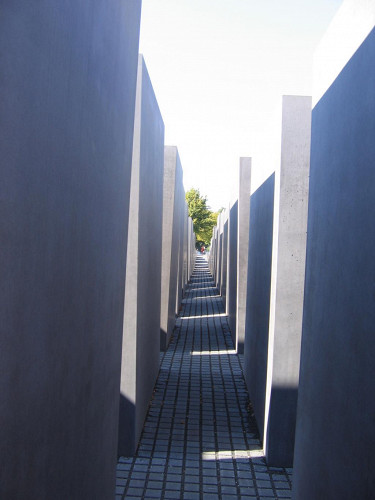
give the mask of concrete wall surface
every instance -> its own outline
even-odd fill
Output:
[[[218,289],[219,293],[220,293],[221,284],[222,266],[222,253],[223,231],[223,226],[222,221],[223,217],[223,213],[222,211],[219,215],[217,223],[217,256],[216,260],[217,264],[216,269],[216,285]]]
[[[184,230],[183,237],[183,291],[185,292],[189,279],[188,274],[188,247],[189,243],[188,226],[188,207],[186,202],[185,201],[184,208],[184,221],[183,232]]]
[[[238,233],[237,229],[238,221],[238,200],[229,208],[228,231],[228,257],[227,298],[227,307],[228,321],[234,345],[236,345],[236,324],[237,302],[237,251]]]
[[[267,384],[264,446],[268,465],[292,468],[299,376],[305,266],[309,172],[310,158],[311,113],[311,97],[293,96],[283,96],[282,105],[282,122],[281,163],[275,174],[274,226],[272,260],[271,295],[269,333]]]
[[[131,183],[129,219],[127,266],[123,334],[118,454],[122,456],[131,456],[136,449],[159,368],[161,279],[161,257],[162,235],[164,146],[164,125],[143,57],[139,55],[138,70]]]
[[[244,157],[240,158],[239,181],[238,216],[238,232],[237,255],[237,301],[236,324],[236,342],[237,352],[243,355],[244,349],[246,314],[247,291],[248,257],[249,247],[250,200],[251,186],[251,158]]]
[[[114,499],[120,377],[128,212],[140,14],[141,2],[105,1],[88,2],[45,0],[36,1],[14,0],[2,2],[0,20],[1,71],[0,88],[0,239],[0,322],[1,326],[0,429],[0,498],[13,500]]]
[[[375,29],[373,29],[312,111],[312,125],[310,183],[306,269],[300,380],[298,404],[293,484],[293,496],[295,500],[374,498],[375,486],[375,456],[373,451],[375,442],[375,362],[374,252],[375,242],[375,171],[374,167],[375,149]],[[343,28],[342,42],[355,22],[349,16]],[[369,9],[374,7],[373,2],[367,2]]]
[[[260,433],[261,439],[263,439],[267,367],[269,315],[270,301],[271,271],[273,225],[274,187],[275,174],[272,174],[251,196],[248,271],[247,309],[244,354],[244,375]]]
[[[175,300],[175,314],[178,315],[179,313],[183,296],[183,291],[184,287],[183,280],[184,276],[183,272],[184,268],[184,230],[185,208],[185,195],[184,188],[182,180],[176,187],[176,195],[178,226],[178,237],[177,246],[176,250],[178,255],[177,280],[177,292]]]
[[[180,204],[179,193],[181,189],[182,179],[183,174],[177,148],[174,146],[165,146],[164,153],[163,221],[163,240],[162,265],[161,317],[160,334],[160,346],[161,350],[165,350],[172,334],[175,320],[178,273],[178,268],[180,237]]]
[[[225,310],[227,313],[227,282],[228,260],[228,209],[223,213],[222,228],[222,232],[221,255],[221,273],[220,292]]]

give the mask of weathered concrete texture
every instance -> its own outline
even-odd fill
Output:
[[[139,55],[138,68],[132,166],[128,237],[128,245],[123,336],[118,456],[130,456],[135,452],[159,368],[159,350],[161,275],[162,222],[163,202],[164,136],[164,125],[143,57]]]
[[[244,366],[245,378],[258,426],[261,439],[263,440],[267,367],[269,315],[270,303],[271,270],[273,226],[274,184],[275,175],[273,174],[251,195],[248,273],[247,309],[244,356]]]
[[[237,302],[237,249],[238,233],[237,229],[238,219],[238,200],[229,208],[228,227],[228,256],[227,295],[227,309],[228,321],[234,345],[236,344],[236,324]]]
[[[280,168],[275,171],[275,194],[270,315],[267,382],[266,409],[264,439],[266,458],[269,465],[281,467],[292,467],[293,463],[294,442],[299,376],[305,266],[309,172],[310,156],[311,112],[311,97],[291,96],[284,96],[282,103],[282,132]]]
[[[119,401],[119,395],[128,213],[140,13],[141,2],[105,1],[88,2],[45,0],[36,2],[14,0],[2,2],[0,20],[1,69],[0,90],[0,152],[1,172],[0,195],[0,277],[1,370],[0,385],[0,497],[4,499],[48,500],[93,498],[114,499]]]
[[[375,171],[374,167],[375,149],[375,31],[374,28],[312,111],[311,159],[305,294],[304,305],[300,382],[299,388],[293,486],[295,500],[374,498],[375,486],[375,427],[374,423],[375,409],[374,386],[375,382],[374,287],[375,265],[374,255],[375,239]],[[342,28],[342,42],[354,23],[353,18],[348,18]],[[358,2],[362,6],[366,3],[369,9],[374,10],[374,2]]]
[[[180,205],[179,192],[181,188],[183,173],[177,148],[174,146],[165,146],[164,151],[164,176],[163,199],[163,229],[162,274],[161,309],[160,342],[160,349],[165,350],[172,334],[175,320],[178,273],[179,245],[180,245]]]
[[[251,182],[251,158],[244,157],[240,159],[239,182],[238,215],[238,232],[237,255],[237,301],[236,324],[236,347],[238,353],[243,354],[244,350],[246,314],[248,261],[249,245],[250,204]]]

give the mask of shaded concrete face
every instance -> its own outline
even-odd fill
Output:
[[[236,345],[236,324],[237,302],[237,251],[238,233],[237,229],[238,219],[238,200],[230,208],[229,213],[228,226],[229,224],[228,237],[228,275],[227,282],[228,280],[227,293],[227,306],[228,321],[234,345]]]
[[[261,437],[263,439],[266,381],[267,371],[268,337],[270,299],[273,224],[274,188],[274,173],[251,195],[250,228],[248,272],[247,310],[244,355],[244,366],[245,378]]]
[[[161,308],[160,343],[160,349],[165,350],[172,334],[175,320],[176,301],[178,282],[179,251],[180,239],[180,203],[179,194],[181,189],[183,173],[177,149],[175,146],[165,146],[164,151],[164,174],[163,197],[163,230],[162,275]]]
[[[375,183],[375,93],[375,29],[369,35],[313,110],[312,115],[311,159],[306,270],[300,381],[298,403],[293,485],[295,499],[372,498],[375,490],[375,457],[373,451],[375,436],[374,416],[375,412],[374,384],[375,378],[375,335],[374,281],[375,209],[374,199]],[[349,18],[344,33],[350,29],[353,20]]]
[[[114,498],[117,439],[121,347],[128,208],[140,13],[141,2],[104,1],[88,2],[41,0],[37,2],[16,0],[2,3],[0,21],[0,44],[2,48],[0,151],[2,179],[0,185],[1,214],[0,219],[0,295],[1,355],[0,498],[33,500],[99,498]]]
[[[188,222],[188,207],[185,201],[184,206],[184,228],[183,251],[183,288],[184,292],[185,292],[188,281],[188,257],[189,245]]]
[[[237,258],[237,297],[236,330],[236,339],[237,351],[242,354],[244,349],[246,313],[247,291],[247,276],[248,264],[249,242],[250,204],[251,182],[251,158],[240,158],[239,187],[238,212],[238,235]]]
[[[127,267],[123,335],[118,455],[129,456],[135,452],[159,368],[160,297],[161,291],[161,256],[162,234],[164,147],[164,126],[148,73],[142,57],[139,56],[137,88],[129,218]]]
[[[299,376],[305,266],[310,148],[311,122],[311,97],[284,96],[282,104],[282,122],[281,163],[275,174],[275,194],[270,316],[265,431],[265,448],[267,463],[274,466],[291,467],[293,463],[294,440]]]
[[[175,314],[178,315],[180,308],[183,295],[183,291],[184,285],[183,281],[184,273],[183,275],[184,265],[184,228],[185,206],[185,194],[182,179],[181,177],[181,181],[176,187],[176,205],[178,224],[178,238],[176,250],[178,254],[177,289],[177,293],[175,299]]]

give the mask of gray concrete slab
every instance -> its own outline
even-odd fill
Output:
[[[220,292],[223,302],[225,310],[227,306],[227,282],[228,260],[228,211],[223,212],[222,227],[222,233],[221,238],[222,236],[221,247],[221,271]]]
[[[1,499],[56,500],[91,498],[114,499],[115,487],[122,326],[124,294],[128,209],[141,1],[84,2],[41,0],[37,2],[15,0],[1,4],[0,27],[1,64],[0,95],[0,201],[0,276],[1,371],[0,384],[0,495]]]
[[[310,149],[311,123],[311,97],[293,96],[282,96],[282,130],[280,167],[275,171],[275,192],[272,267],[267,380],[266,408],[264,436],[264,446],[267,462],[273,466],[291,467],[293,463],[294,442],[299,378],[305,267]]]
[[[184,230],[185,208],[185,194],[182,180],[176,187],[176,195],[178,227],[178,231],[177,252],[178,256],[177,279],[177,291],[175,301],[175,314],[178,315],[179,313],[183,296],[183,292],[184,286],[183,282],[184,274]]]
[[[161,259],[162,237],[164,146],[164,125],[146,66],[140,54],[138,64],[138,70],[131,184],[128,235],[128,245],[123,334],[118,451],[118,456],[130,456],[135,452],[159,369],[161,282]]]
[[[373,451],[375,440],[374,416],[375,412],[374,383],[375,379],[374,292],[375,263],[374,258],[375,234],[375,171],[374,167],[375,147],[375,29],[372,30],[313,109],[312,116],[311,158],[306,267],[300,382],[299,388],[293,486],[293,497],[297,500],[350,498],[373,499],[375,490],[375,457]],[[346,38],[357,26],[353,17],[348,17],[342,25],[338,47],[346,44]],[[366,8],[368,18],[375,15],[375,5],[371,2],[350,2],[353,10]]]
[[[179,192],[183,174],[180,160],[176,146],[165,146],[164,153],[163,222],[162,277],[161,306],[160,341],[160,349],[165,350],[168,344],[173,331],[176,311],[176,299],[177,293],[178,271],[179,248],[180,242],[180,205]]]
[[[228,321],[234,344],[236,344],[236,325],[237,303],[237,256],[238,234],[238,201],[236,200],[229,209],[228,228],[228,256],[227,301],[227,307]]]
[[[274,192],[274,184],[275,174],[272,174],[251,196],[248,271],[247,309],[244,354],[244,368],[245,378],[258,426],[261,439],[263,441],[264,434],[265,400],[267,369],[270,298],[272,253]]]
[[[191,217],[188,217],[188,281],[189,281],[193,272],[195,259],[194,260],[195,252],[195,236],[193,230],[193,223]]]
[[[250,206],[251,180],[251,158],[245,157],[240,158],[239,181],[238,216],[238,233],[237,256],[237,297],[236,330],[236,347],[238,353],[243,354],[244,350],[247,294],[247,278],[248,264],[249,242]]]
[[[189,278],[188,277],[188,247],[189,243],[188,228],[188,207],[186,202],[185,201],[184,205],[183,238],[183,290],[184,294],[185,292]]]

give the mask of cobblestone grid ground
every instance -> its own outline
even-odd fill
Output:
[[[118,462],[117,471],[116,499],[214,499],[269,499],[291,498],[291,479],[292,469],[268,468],[262,455],[256,424],[249,411],[249,401],[239,358],[233,350],[233,345],[222,302],[204,258],[197,257],[195,270],[183,302],[181,313],[177,320],[173,338],[167,351],[162,355],[159,375],[136,455],[132,458],[121,457]]]

